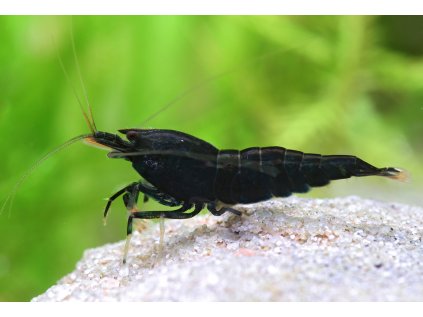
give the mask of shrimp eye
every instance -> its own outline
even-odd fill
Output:
[[[138,133],[135,131],[127,131],[126,134],[127,139],[132,142],[136,141],[138,136]]]

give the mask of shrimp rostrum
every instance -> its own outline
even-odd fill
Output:
[[[127,236],[131,236],[133,219],[151,219],[155,218],[186,219],[196,215],[205,207],[214,215],[219,216],[228,211],[240,216],[241,212],[231,207],[236,204],[248,204],[267,200],[273,197],[286,197],[294,193],[305,193],[312,187],[326,186],[332,180],[366,176],[381,176],[402,180],[406,175],[401,169],[392,167],[378,168],[353,155],[325,155],[305,153],[280,147],[254,147],[241,150],[219,150],[208,142],[179,131],[158,129],[124,129],[118,131],[126,136],[126,140],[114,134],[94,130],[92,134],[85,137],[88,142],[107,147],[113,150],[107,154],[111,158],[122,158],[130,162],[135,170],[139,173],[143,180],[131,184],[120,190],[109,198],[104,214],[105,218],[113,200],[122,195],[126,208],[130,211],[127,226]],[[140,193],[170,207],[180,207],[171,211],[138,211],[135,206]]]

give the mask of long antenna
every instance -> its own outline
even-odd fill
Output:
[[[34,171],[41,164],[46,160],[56,153],[76,142],[92,135],[90,134],[86,134],[84,135],[80,135],[73,138],[60,145],[51,151],[46,154],[40,159],[33,164],[23,175],[16,184],[13,189],[10,193],[6,198],[1,207],[0,211],[0,215],[2,214],[9,201],[10,202],[9,207],[9,217],[10,215],[10,211],[12,207],[15,195],[20,187],[24,182]]]
[[[238,64],[227,70],[217,74],[205,78],[195,85],[185,90],[173,99],[151,115],[141,123],[141,126],[145,125],[149,121],[153,119],[166,110],[177,103],[177,102],[198,89],[204,86],[208,83],[229,74],[237,71],[242,68],[253,65],[257,63],[262,60],[269,58],[271,56],[289,52],[297,50],[298,48],[302,48],[313,43],[313,39],[305,45],[303,44],[297,46],[293,46],[288,48],[284,48],[278,49],[273,51],[259,56],[247,62]]]
[[[93,117],[91,108],[89,104],[87,95],[80,70],[73,38],[73,33],[71,29],[72,50],[75,62],[77,68],[80,81],[84,94],[87,104],[89,111],[90,115],[89,117],[84,109],[83,104],[78,94],[75,86],[70,79],[70,77],[65,67],[62,59],[58,51],[56,49],[56,54],[60,65],[65,77],[69,84],[77,100],[86,122],[92,134],[86,134],[77,136],[72,138],[46,154],[27,170],[19,180],[14,187],[3,203],[0,209],[0,216],[9,203],[9,217],[13,202],[15,197],[18,190],[28,177],[33,173],[36,168],[46,160],[56,153],[76,142],[91,136],[97,131]],[[56,44],[53,35],[52,40],[54,44]]]
[[[77,69],[78,75],[83,92],[88,109],[91,119],[91,127],[95,130],[93,131],[97,131],[97,130],[93,116],[92,109],[89,102],[88,96],[83,79],[77,54],[75,46],[75,43],[73,29],[73,21],[71,18],[71,39],[73,55],[75,64]]]
[[[57,57],[62,70],[77,100],[84,117],[92,134],[96,131],[95,127],[91,122],[87,114],[84,109],[83,105],[75,87],[70,79],[70,77],[64,65],[61,57],[58,51],[56,50]],[[54,42],[54,37],[53,40]]]

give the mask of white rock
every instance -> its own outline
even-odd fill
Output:
[[[250,205],[236,206],[245,213],[240,217],[230,214],[218,218],[211,215],[200,216],[187,220],[169,220],[164,223],[167,229],[163,254],[160,258],[155,242],[159,234],[159,227],[153,224],[150,231],[133,234],[127,264],[121,265],[124,241],[86,251],[75,270],[33,301],[372,301],[423,301],[423,208],[391,203],[384,203],[352,197],[333,199],[306,199],[291,197]]]

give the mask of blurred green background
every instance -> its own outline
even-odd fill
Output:
[[[386,201],[423,205],[421,200],[423,144],[423,17],[367,17],[353,16],[231,17],[192,16],[104,17],[4,17],[0,18],[0,127],[1,131],[0,198],[5,198],[25,171],[46,153],[73,136],[89,132],[69,83],[61,70],[57,54],[61,57],[73,83],[82,96],[73,56],[70,30],[73,30],[80,65],[98,129],[112,132],[120,128],[141,127],[168,128],[184,131],[206,140],[221,148],[277,145],[308,152],[327,154],[353,154],[377,166],[396,166],[406,168],[412,176],[412,182],[403,183],[377,178],[364,178],[339,181],[303,196],[310,197],[330,197],[354,195]],[[10,215],[7,208],[0,217],[0,301],[25,301],[43,292],[60,278],[72,270],[85,249],[125,238],[126,212],[120,200],[113,206],[107,228],[102,225],[103,199],[125,185],[139,178],[126,161],[107,159],[105,151],[86,146],[81,142],[52,157],[37,168],[18,191]],[[198,87],[146,124],[146,119],[184,91],[193,87]],[[162,208],[150,202],[142,209]]]

